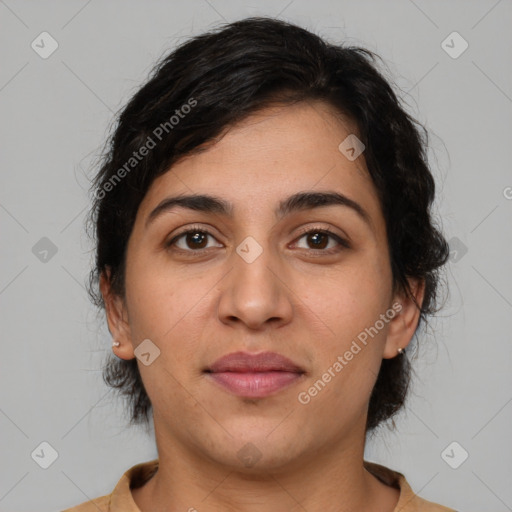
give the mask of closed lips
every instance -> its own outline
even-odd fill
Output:
[[[268,372],[277,371],[297,373],[302,374],[306,372],[296,364],[287,358],[279,354],[272,352],[266,352],[258,354],[252,354],[244,352],[236,352],[222,357],[205,370],[208,373],[212,373],[235,372],[239,373],[258,372]]]
[[[279,354],[271,352],[266,352],[258,354],[252,354],[244,352],[236,352],[220,358],[210,367],[204,370],[211,382],[228,392],[239,397],[264,398],[275,394],[301,380],[305,372],[302,368],[287,358]]]

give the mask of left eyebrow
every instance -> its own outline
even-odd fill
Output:
[[[367,212],[360,204],[341,193],[331,191],[323,192],[306,192],[297,193],[281,201],[274,213],[279,220],[288,215],[295,212],[336,205],[346,207],[352,209],[373,230],[371,218]],[[185,195],[169,197],[160,202],[151,212],[148,216],[145,223],[146,227],[159,216],[165,212],[169,212],[176,208],[183,208],[206,213],[214,213],[219,215],[232,217],[234,209],[233,204],[219,197],[202,194],[193,194],[191,195]]]

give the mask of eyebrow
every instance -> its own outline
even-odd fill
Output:
[[[327,192],[300,192],[293,195],[280,202],[277,208],[274,212],[278,220],[292,213],[316,208],[336,205],[351,208],[373,231],[373,227],[370,215],[366,211],[360,204],[341,193],[329,191]],[[192,194],[169,197],[161,201],[149,214],[145,223],[146,227],[159,216],[176,208],[183,208],[206,213],[212,213],[232,217],[234,209],[231,203],[219,197],[202,194]]]

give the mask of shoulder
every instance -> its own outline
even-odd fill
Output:
[[[415,494],[403,474],[376,463],[364,461],[364,467],[377,478],[386,484],[394,487],[400,490],[400,495],[399,500],[395,508],[394,512],[456,512],[454,509],[426,500]]]
[[[140,512],[133,500],[131,489],[141,486],[146,482],[155,474],[158,469],[158,458],[154,460],[137,464],[129,469],[124,473],[111,494],[105,495],[82,503],[73,507],[60,511],[63,512]]]

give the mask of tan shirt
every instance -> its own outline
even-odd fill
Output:
[[[77,506],[67,509],[61,512],[141,512],[134,501],[130,489],[142,486],[155,474],[158,468],[158,458],[148,462],[138,464],[127,470],[117,484],[112,493],[83,503]],[[403,475],[384,466],[364,460],[364,467],[383,482],[400,490],[400,497],[394,512],[457,512],[452,509],[424,500],[414,493]]]

